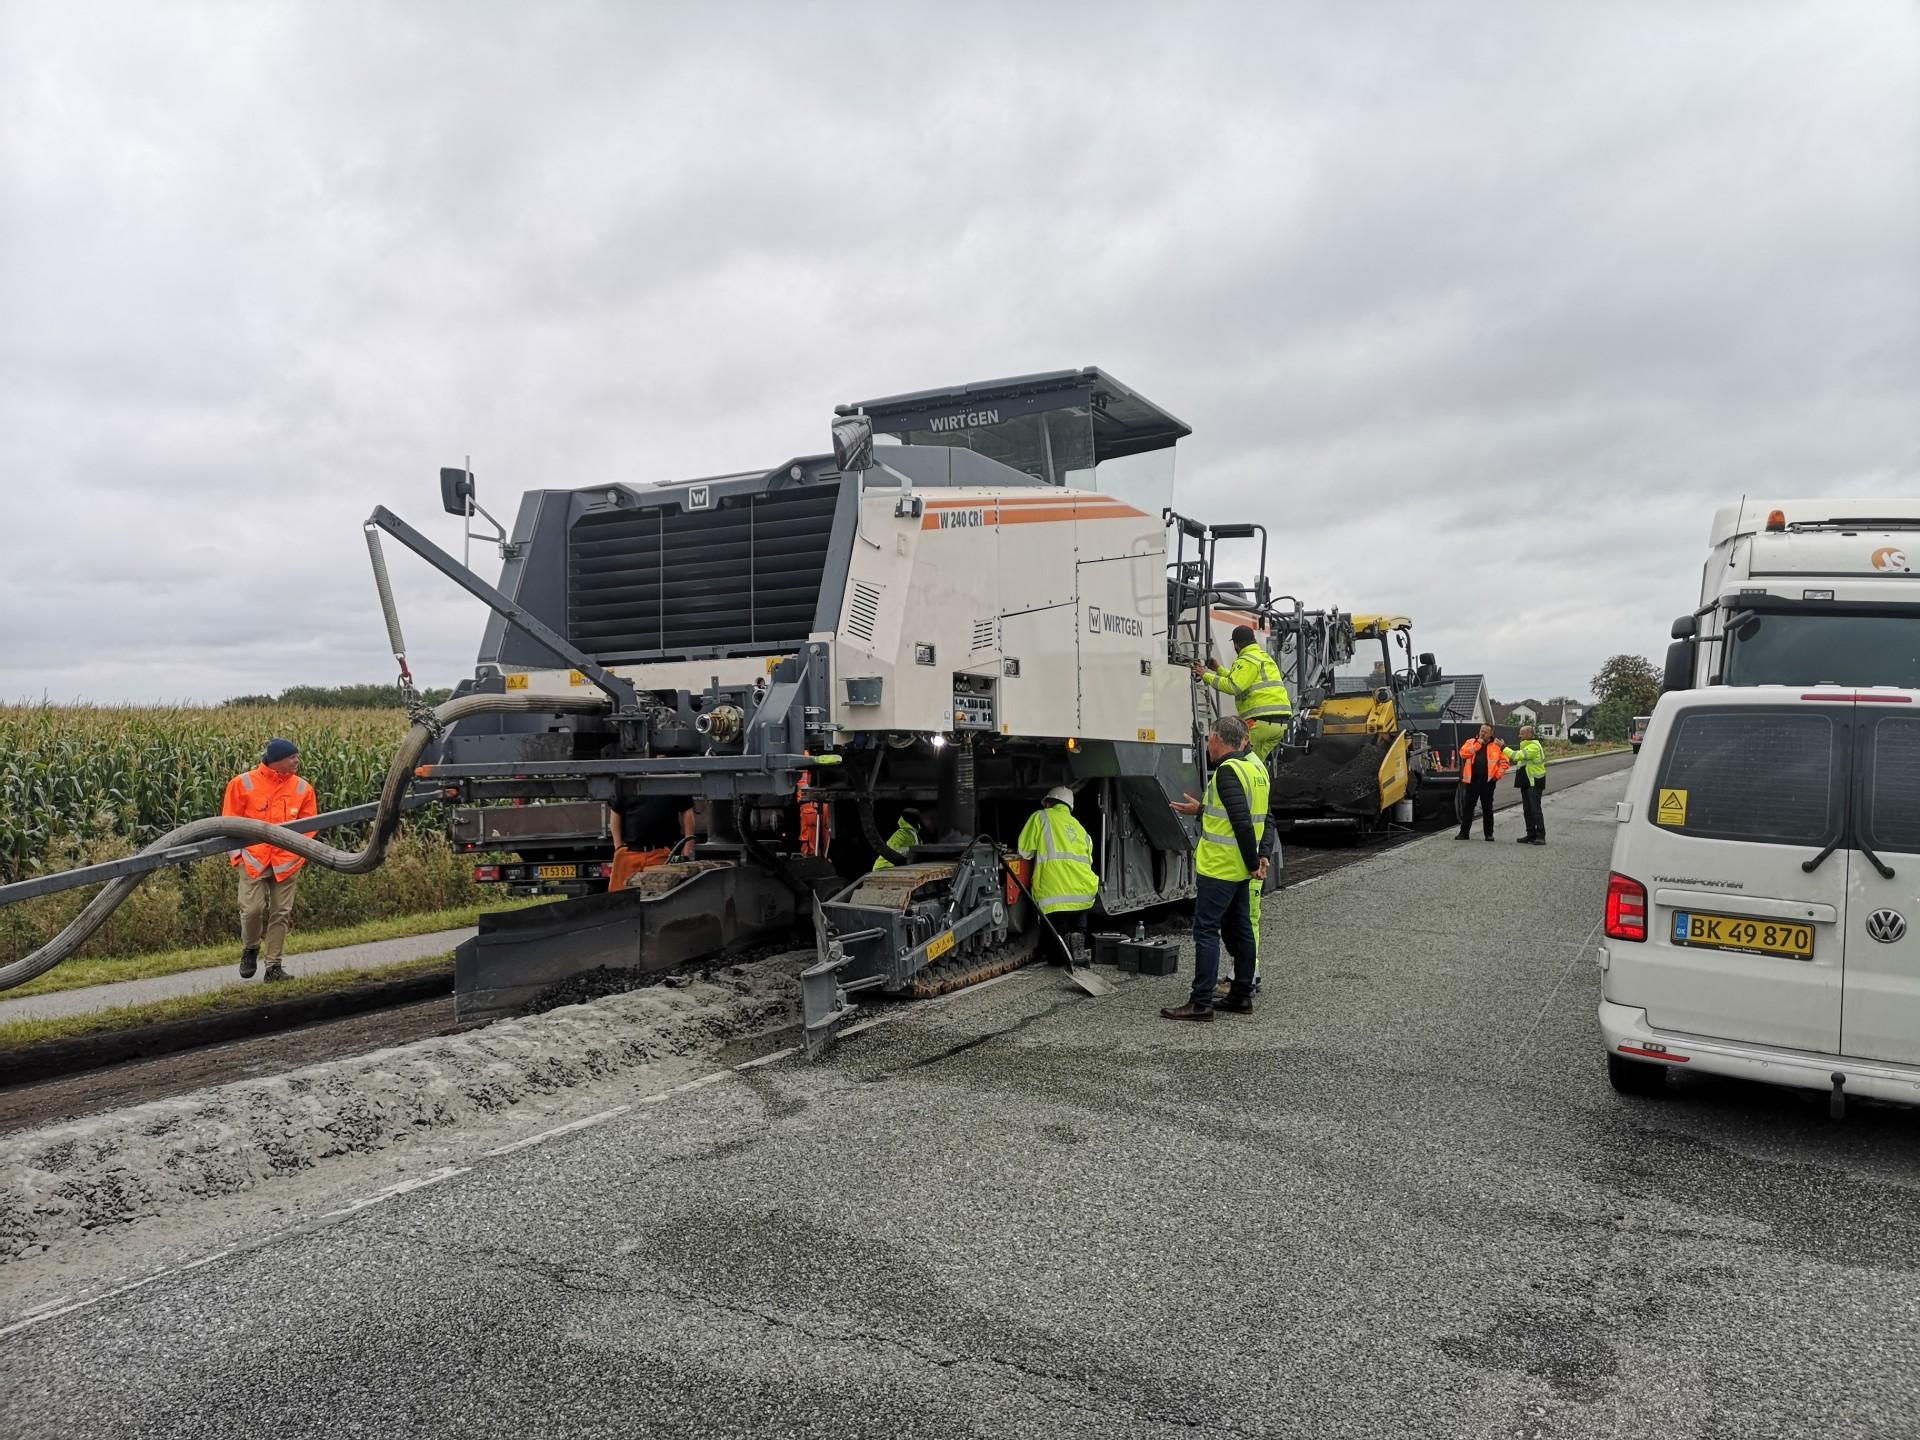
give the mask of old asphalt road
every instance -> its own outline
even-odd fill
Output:
[[[0,1433],[21,1436],[1047,1435],[1708,1436],[1920,1434],[1920,1123],[1910,1111],[1862,1106],[1836,1127],[1818,1102],[1695,1079],[1663,1101],[1617,1099],[1605,1085],[1595,1032],[1593,951],[1619,774],[1552,796],[1548,850],[1516,847],[1517,815],[1502,815],[1497,846],[1435,835],[1272,899],[1267,995],[1259,1015],[1184,1028],[1157,1018],[1178,983],[1141,980],[1091,1001],[1040,970],[895,1015],[814,1068],[783,1059],[650,1104],[610,1091],[611,1118],[505,1154],[472,1154],[350,1214],[295,1225],[267,1213],[272,1189],[204,1240],[203,1263],[66,1313],[18,1290],[0,1314]],[[151,1272],[157,1252],[134,1231],[116,1258],[125,1279]],[[193,1253],[176,1228],[170,1262]]]

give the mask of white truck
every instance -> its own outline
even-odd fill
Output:
[[[1920,499],[1775,499],[1722,506],[1715,514],[1697,609],[1674,622],[1662,689],[1668,692],[1716,685],[1813,684],[1920,687]]]

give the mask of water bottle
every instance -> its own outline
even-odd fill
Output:
[[[1144,930],[1144,924],[1143,920],[1137,920],[1135,930],[1132,938],[1137,943],[1144,942],[1146,938]]]

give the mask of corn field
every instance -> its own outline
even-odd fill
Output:
[[[0,705],[0,882],[126,855],[183,821],[218,814],[227,780],[257,763],[267,738],[286,735],[302,747],[301,773],[314,786],[322,811],[372,801],[407,722],[403,711],[262,706],[152,708]],[[457,856],[445,842],[439,817],[430,809],[407,824],[381,870],[360,878],[343,877],[310,864],[303,873],[295,923],[310,929],[471,903],[480,897],[470,879],[470,857]],[[90,954],[133,954],[222,941],[234,934],[234,878],[225,857],[154,874],[87,948]],[[0,959],[15,958],[50,937],[95,893],[88,888],[0,909]],[[323,838],[345,848],[363,843],[365,827],[328,832]]]

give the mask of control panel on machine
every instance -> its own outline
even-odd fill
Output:
[[[993,678],[956,674],[953,678],[953,725],[956,730],[974,730],[993,731],[997,728]]]

